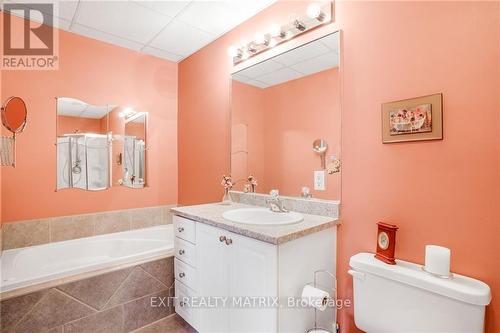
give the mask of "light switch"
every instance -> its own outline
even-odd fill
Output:
[[[314,171],[314,190],[324,191],[326,189],[325,180],[325,172],[324,170],[320,170],[318,171]]]

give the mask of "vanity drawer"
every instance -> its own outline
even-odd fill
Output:
[[[196,296],[195,292],[191,289],[179,281],[175,281],[175,291],[177,302],[175,308],[176,313],[180,315],[184,320],[194,327],[197,327],[196,318],[196,312],[195,308],[194,308],[185,303],[187,302],[191,302],[192,298]]]
[[[175,279],[181,282],[191,289],[196,290],[196,272],[195,268],[192,267],[176,258],[175,257],[174,264]]]
[[[195,243],[196,238],[195,235],[195,222],[191,220],[178,216],[173,215],[173,220],[174,228],[175,236],[176,236],[185,240]]]
[[[180,260],[194,267],[196,266],[196,246],[193,244],[189,242],[178,237],[175,237],[175,241],[174,239],[175,245],[175,257]]]

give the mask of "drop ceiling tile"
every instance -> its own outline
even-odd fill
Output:
[[[71,29],[71,33],[72,32],[94,39],[126,48],[138,51],[143,47],[143,44],[132,41],[122,38],[103,32],[84,26],[79,24],[75,24]]]
[[[314,42],[294,49],[286,53],[280,55],[272,59],[286,66],[290,66],[308,59],[316,57],[329,52],[332,51],[321,43]]]
[[[290,67],[295,70],[308,75],[339,66],[338,65],[338,61],[339,59],[337,54],[331,51],[330,53],[319,56],[294,65]]]
[[[329,35],[328,35],[318,40],[323,44],[332,50],[337,51],[339,50],[339,44],[338,33],[334,33]]]
[[[138,4],[156,11],[167,16],[174,17],[180,13],[191,1],[153,1],[155,0],[143,1],[145,0],[137,1],[133,0]]]
[[[188,56],[195,52],[207,44],[212,41],[212,37],[207,33],[182,22],[175,20],[170,24],[148,45],[165,51],[183,56]]]
[[[250,84],[250,85],[258,87],[263,89],[269,87],[269,85],[265,83],[258,81],[254,80],[250,80],[246,83],[249,84]]]
[[[152,47],[148,46],[141,50],[143,52],[149,55],[150,55],[165,59],[170,61],[177,62],[183,59],[184,57],[179,55],[173,54],[169,52],[159,49]]]
[[[43,12],[52,16],[58,17],[68,21],[72,20],[77,8],[78,1],[64,1],[44,0],[40,1],[32,0],[26,1],[28,0],[6,0],[5,3],[29,3],[35,4],[37,3],[41,3],[45,4],[50,3],[54,4],[54,10],[49,12],[43,11]]]
[[[80,3],[80,7],[76,16],[76,22],[91,28],[130,40],[142,43],[146,43],[152,38],[167,24],[171,21],[171,18],[139,5],[130,1],[86,1]]]
[[[213,36],[218,36],[230,30],[240,22],[239,18],[235,10],[225,2],[221,1],[196,1],[189,5],[176,19],[209,33]]]
[[[276,71],[257,78],[258,79],[256,80],[269,85],[274,85],[282,83],[291,80],[301,77],[303,74],[289,68],[283,68],[281,69]]]
[[[232,75],[232,79],[237,81],[244,82],[246,81],[244,80],[249,80],[249,78],[248,77],[244,75],[239,73],[236,73]]]
[[[256,78],[264,75],[278,70],[284,67],[283,65],[273,60],[268,60],[255,65],[241,71],[236,74],[247,76],[246,77],[255,79]]]

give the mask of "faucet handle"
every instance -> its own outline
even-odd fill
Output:
[[[269,194],[270,194],[272,198],[277,198],[279,195],[279,190],[275,189],[274,189],[272,190],[271,190]]]

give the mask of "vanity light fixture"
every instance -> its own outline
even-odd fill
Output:
[[[134,115],[136,114],[136,110],[135,112],[131,107],[127,107],[117,115],[121,118],[125,118],[125,119],[129,118]]]
[[[306,30],[306,28],[305,24],[298,20],[295,20],[293,24],[297,30],[298,29],[301,33],[302,32]]]
[[[256,35],[255,33],[254,39],[256,44],[265,45],[269,45],[269,36],[261,33],[257,33]]]
[[[307,7],[306,14],[302,17],[298,17],[291,22],[285,25],[272,24],[269,29],[269,33],[256,33],[252,42],[242,41],[239,46],[232,46],[228,49],[228,53],[235,65],[247,59],[275,46],[298,36],[302,34],[332,21],[332,10],[333,6],[331,1],[325,1],[327,2],[313,3]]]
[[[307,8],[307,13],[308,17],[312,19],[316,19],[319,21],[323,21],[326,17],[325,12],[324,14],[321,10],[321,7],[316,3],[311,3]]]
[[[280,25],[276,24],[272,24],[270,27],[270,35],[273,39],[273,41],[275,37],[276,38],[281,37],[279,38],[284,38],[285,33],[282,31],[282,27]]]
[[[233,46],[232,46],[228,48],[228,55],[233,58],[237,56],[241,56],[240,55],[242,51],[239,49]]]

